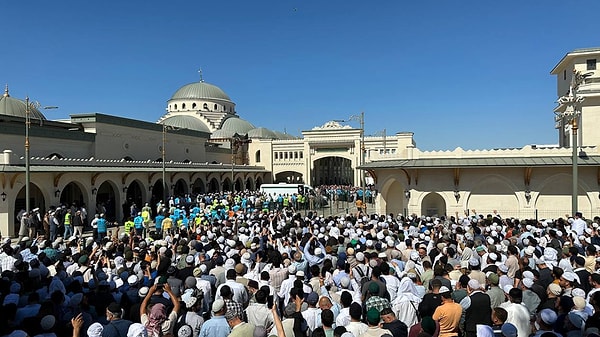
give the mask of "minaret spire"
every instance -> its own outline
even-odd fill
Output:
[[[4,95],[2,96],[7,97],[11,96],[9,94],[8,84],[6,84],[5,87]]]
[[[202,69],[200,68],[198,71],[198,72],[200,75],[200,82],[204,82],[203,77]]]

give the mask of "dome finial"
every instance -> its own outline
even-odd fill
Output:
[[[5,87],[5,91],[3,96],[5,97],[9,97],[10,96],[9,93],[8,84],[6,84]]]
[[[198,71],[198,72],[200,75],[200,82],[204,82],[203,77],[202,69],[200,68]]]

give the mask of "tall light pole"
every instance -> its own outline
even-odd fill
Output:
[[[25,163],[26,173],[25,177],[26,183],[25,181],[26,207],[26,214],[28,215],[30,211],[30,153],[29,132],[31,120],[30,122],[31,107],[28,95],[26,98],[25,119]]]
[[[571,142],[572,152],[572,216],[578,211],[578,137],[577,133],[578,129],[578,120],[581,114],[580,105],[585,98],[581,96],[577,96],[577,92],[580,85],[584,80],[586,78],[594,74],[590,72],[583,74],[580,71],[574,70],[572,76],[568,94],[559,98],[558,103],[565,106],[565,110],[560,115],[561,119],[571,124],[572,144]],[[564,128],[564,124],[560,126]]]
[[[165,165],[166,157],[166,140],[167,130],[174,130],[173,126],[163,124],[162,133],[162,149],[161,153],[162,157],[162,171],[163,193],[163,202],[167,205],[168,205],[167,200],[167,196],[168,198],[167,192],[168,186],[166,182],[166,163]]]
[[[238,144],[239,136],[236,132],[232,137],[230,141],[231,153],[231,174],[232,192],[235,192],[234,173],[234,169],[236,162],[235,160],[234,149],[237,145]]]
[[[30,102],[28,95],[25,100],[25,171],[25,185],[26,211],[28,215],[31,209],[30,204],[30,183],[31,179],[30,174],[31,173],[30,166],[30,149],[29,132],[31,124],[31,111],[32,107],[40,108],[38,107],[42,106],[37,102]],[[42,109],[57,109],[59,106],[46,106]]]

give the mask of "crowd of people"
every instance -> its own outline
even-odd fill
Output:
[[[41,216],[42,231],[24,232],[17,241],[3,237],[0,256],[0,336],[103,336],[128,337],[153,336],[214,337],[240,336],[317,337],[370,337],[381,336],[404,337],[472,337],[503,336],[507,337],[600,336],[600,254],[599,217],[586,220],[580,212],[563,218],[536,220],[505,217],[494,211],[484,215],[471,210],[468,214],[436,217],[392,214],[367,214],[363,208],[343,215],[324,215],[315,211],[297,211],[291,203],[265,208],[259,192],[212,193],[188,199],[171,198],[168,202],[136,208],[123,224],[109,224],[101,213],[87,219],[77,207],[52,208],[44,217],[49,221],[47,229]],[[88,224],[94,229],[92,236],[77,227]],[[57,229],[66,227],[65,218],[74,231]],[[57,228],[50,228],[56,217]]]

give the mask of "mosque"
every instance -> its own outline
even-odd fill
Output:
[[[303,131],[299,137],[255,126],[238,115],[234,101],[220,88],[202,80],[181,86],[166,103],[166,114],[155,123],[99,113],[72,114],[65,120],[48,120],[36,104],[10,95],[8,84],[0,100],[0,169],[0,235],[14,236],[18,227],[16,216],[25,208],[26,182],[30,181],[30,208],[44,211],[58,204],[83,204],[91,215],[101,208],[110,219],[121,220],[131,204],[155,203],[171,195],[252,189],[269,182],[298,182],[312,185],[331,184],[371,185],[378,192],[373,209],[379,213],[439,215],[460,215],[470,212],[492,213],[494,209],[502,215],[526,218],[551,218],[571,214],[572,162],[573,144],[578,152],[578,208],[587,218],[600,213],[600,134],[594,130],[600,123],[600,73],[595,71],[600,48],[574,50],[566,54],[551,72],[557,79],[557,98],[564,98],[554,111],[558,138],[557,145],[527,145],[521,148],[477,150],[423,151],[418,149],[411,132],[366,136],[361,128],[334,121]],[[570,91],[575,73],[578,86]],[[579,97],[573,104],[568,98]],[[27,139],[29,155],[25,155]]]

